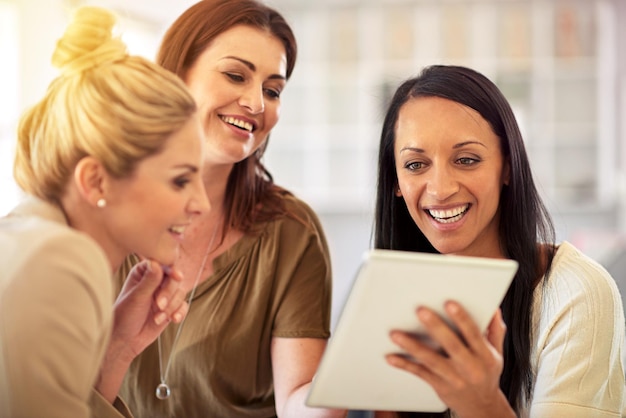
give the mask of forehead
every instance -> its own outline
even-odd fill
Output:
[[[217,35],[205,49],[200,56],[198,61],[210,61],[219,60],[229,56],[233,56],[253,63],[257,66],[261,62],[270,70],[285,77],[287,61],[286,51],[282,41],[268,30],[246,25],[237,25]]]
[[[431,138],[444,139],[460,139],[465,136],[482,138],[486,139],[490,138],[499,142],[488,121],[483,118],[476,110],[455,101],[439,97],[419,97],[410,99],[400,108],[395,128],[397,139],[416,138],[427,139]]]

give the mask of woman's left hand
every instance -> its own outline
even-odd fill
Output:
[[[506,329],[500,310],[496,312],[484,334],[469,315],[458,303],[451,301],[445,304],[445,312],[458,330],[457,334],[436,312],[424,307],[417,308],[417,317],[424,326],[429,336],[441,349],[437,349],[403,331],[392,331],[390,338],[410,356],[391,354],[387,356],[388,363],[395,367],[405,370],[423,379],[433,388],[444,403],[461,417],[496,417],[515,416],[499,386],[499,382],[503,367],[503,346]]]
[[[105,399],[113,402],[118,392],[125,374],[132,360],[154,341],[171,321],[181,322],[187,314],[188,306],[181,286],[182,276],[177,270],[163,267],[151,260],[143,260],[132,268],[114,305],[114,321],[110,341],[103,362],[100,375],[95,387]]]
[[[114,305],[114,324],[111,339],[112,343],[118,341],[127,348],[128,355],[133,358],[139,354],[154,341],[171,321],[179,323],[183,320],[188,310],[188,306],[181,286],[182,276],[177,270],[167,267],[163,267],[151,260],[143,260],[132,268]]]

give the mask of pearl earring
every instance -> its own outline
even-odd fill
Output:
[[[106,200],[104,198],[100,198],[96,203],[97,207],[100,208],[104,208],[106,205]]]

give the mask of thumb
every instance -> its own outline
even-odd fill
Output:
[[[160,265],[154,261],[150,260],[143,260],[134,266],[129,273],[121,293],[125,293],[132,290],[133,294],[139,295],[144,294],[153,294],[157,288],[161,285],[163,277],[163,271]]]
[[[498,352],[501,356],[503,353],[503,348],[506,331],[507,327],[502,318],[502,313],[500,309],[498,309],[492,319],[488,327],[487,332],[487,338],[489,341]]]

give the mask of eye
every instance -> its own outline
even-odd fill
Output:
[[[181,189],[185,188],[185,187],[190,181],[191,180],[186,177],[178,177],[173,180],[173,184],[174,184],[176,188]]]
[[[457,160],[457,162],[461,165],[468,166],[476,164],[476,163],[480,162],[480,159],[471,157],[462,157]]]
[[[273,99],[277,99],[280,98],[281,91],[275,89],[271,89],[268,88],[264,89],[266,95],[271,98]]]
[[[233,81],[238,82],[242,82],[245,80],[243,76],[237,73],[225,72],[224,74]]]
[[[410,162],[406,164],[405,163],[405,168],[409,170],[410,171],[416,171],[422,168],[423,168],[424,164],[421,162],[413,161],[415,162]]]

